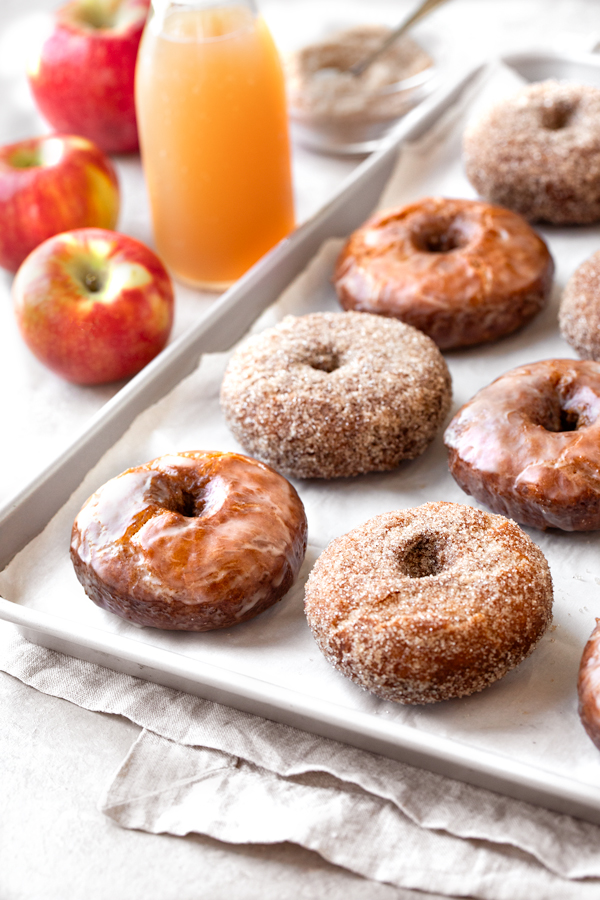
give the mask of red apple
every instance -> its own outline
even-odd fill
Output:
[[[107,153],[132,152],[138,150],[138,143],[134,99],[134,75],[138,47],[147,15],[150,0],[72,0],[55,12],[53,31],[43,43],[39,53],[28,65],[28,77],[35,101],[41,113],[57,131],[80,134],[89,138]]]
[[[90,226],[112,229],[116,226],[119,212],[119,189],[116,172],[108,159],[92,142],[77,136],[57,136],[39,137],[0,147],[0,266],[14,272],[33,249],[49,237],[67,230]]]
[[[107,230],[90,228],[67,232],[50,238],[34,250],[20,267],[12,286],[17,321],[24,340],[40,361],[67,380],[81,384],[98,384],[129,377],[143,368],[166,344],[172,326],[174,299],[171,280],[160,260],[148,247],[131,237]]]

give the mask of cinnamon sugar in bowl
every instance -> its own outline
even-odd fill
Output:
[[[347,155],[368,153],[377,148],[380,142],[393,128],[399,119],[430,93],[436,80],[436,70],[431,56],[408,35],[395,42],[358,77],[348,71],[351,66],[367,56],[384,41],[391,29],[382,25],[358,25],[334,34],[328,39],[310,44],[288,55],[285,65],[289,107],[293,133],[300,143],[311,149],[326,153]]]

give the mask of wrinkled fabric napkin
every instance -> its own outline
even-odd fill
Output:
[[[595,826],[312,735],[35,646],[12,633],[0,635],[0,669],[37,689],[90,709],[124,716],[144,729],[100,799],[100,810],[123,827],[177,835],[196,832],[230,843],[292,841],[321,854],[327,860],[369,878],[407,888],[494,900],[529,900],[533,896],[562,899],[600,897],[600,828]],[[461,162],[449,138],[457,135],[459,109],[448,116],[417,146],[405,149],[382,201],[383,205],[425,183],[421,174],[445,163],[450,183]],[[491,100],[515,85],[515,76],[504,72],[491,79],[479,102]]]
[[[194,831],[228,843],[294,842],[357,874],[401,887],[488,900],[531,900],[531,896],[560,900],[596,898],[600,895],[600,827],[439,776],[420,769],[125,675],[36,646],[18,636],[0,634],[0,668],[38,690],[95,711],[123,715],[143,729],[99,801],[100,809],[123,827],[181,836]]]

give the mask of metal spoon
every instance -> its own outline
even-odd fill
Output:
[[[347,69],[346,71],[355,76],[359,76],[393,43],[409,29],[413,24],[447,0],[424,0],[413,13],[408,16],[399,26],[390,33],[380,46],[376,48],[373,52]]]

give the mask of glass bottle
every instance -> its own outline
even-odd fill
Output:
[[[194,286],[218,290],[226,288],[293,228],[294,220],[290,156],[284,80],[278,53],[265,23],[257,13],[253,0],[222,0],[218,2],[175,2],[171,0],[154,0],[140,46],[136,75],[136,104],[142,160],[148,189],[157,251],[175,277]]]

